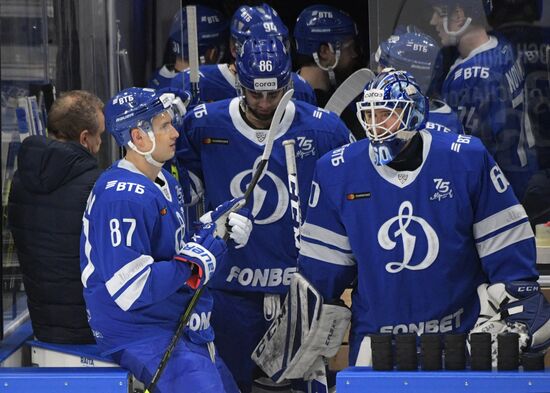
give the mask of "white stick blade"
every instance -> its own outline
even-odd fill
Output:
[[[340,115],[345,109],[363,90],[366,84],[374,78],[375,74],[368,68],[363,68],[356,71],[347,78],[336,90],[326,104],[324,109],[328,110]]]

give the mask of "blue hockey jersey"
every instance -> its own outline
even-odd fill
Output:
[[[471,52],[465,59],[459,58],[451,68],[442,86],[442,97],[459,115],[466,133],[479,137],[506,175],[519,199],[523,196],[528,179],[537,168],[532,131],[529,118],[524,104],[525,98],[524,86],[525,78],[524,70],[511,45],[503,39],[490,36],[489,41]]]
[[[186,308],[194,292],[185,283],[190,275],[189,265],[172,259],[185,245],[185,223],[183,205],[183,193],[177,181],[163,169],[160,173],[155,184],[125,159],[118,161],[101,175],[90,194],[83,219],[83,229],[80,248],[82,279],[90,327],[101,349],[105,354],[112,353],[141,341],[174,333],[180,317]],[[213,332],[209,322],[212,300],[208,293],[204,293],[194,311],[186,331],[190,340],[198,344],[214,340]]]
[[[550,112],[550,27],[517,22],[501,25],[493,33],[497,36],[506,38],[515,48],[522,61],[526,76],[525,87],[527,99],[526,101],[533,129],[540,168],[550,168]]]
[[[464,134],[464,130],[456,112],[451,109],[444,101],[437,99],[430,99],[429,102],[430,105],[429,110],[428,120],[426,123],[425,128],[429,131],[435,131],[459,134]]]
[[[283,141],[289,139],[295,139],[296,155],[301,204],[305,208],[314,167],[316,160],[327,152],[350,141],[351,136],[348,129],[335,114],[300,101],[290,101],[278,128],[270,158],[265,172],[258,182],[248,206],[254,215],[254,227],[246,247],[239,249],[229,249],[215,276],[208,284],[213,288],[242,291],[285,293],[291,276],[295,272],[297,255],[293,234],[293,222],[291,217]],[[207,210],[231,198],[243,195],[263,152],[268,130],[253,129],[245,122],[239,110],[239,97],[208,104],[202,104],[186,115],[184,122],[185,133],[180,138],[176,154],[183,166],[197,173],[204,182],[207,201]]]
[[[499,168],[477,138],[465,135],[421,131],[423,142],[423,163],[414,171],[396,171],[387,166],[373,165],[374,155],[368,139],[335,150],[318,160],[312,185],[306,220],[303,226],[299,262],[300,272],[311,281],[327,300],[337,298],[356,279],[352,297],[352,341],[369,333],[443,332],[469,332],[478,316],[479,304],[476,289],[483,282],[500,282],[521,279],[536,280],[534,237],[526,215]]]
[[[180,73],[175,70],[169,70],[166,65],[164,65],[156,71],[152,76],[147,85],[148,88],[159,89],[163,88],[170,87],[173,79]]]
[[[199,83],[200,101],[206,103],[237,97],[236,80],[235,74],[229,68],[229,64],[216,64],[214,65],[204,65],[200,66],[199,71],[200,76]],[[294,93],[293,98],[316,105],[316,97],[314,91],[306,81],[300,76],[293,72],[292,77]],[[189,79],[189,69],[175,77],[172,81],[172,87],[184,88],[184,90],[191,91]]]

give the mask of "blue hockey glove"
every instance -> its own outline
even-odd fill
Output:
[[[252,223],[250,210],[243,207],[245,203],[244,198],[240,197],[225,202],[220,205],[213,211],[208,212],[199,218],[202,224],[216,223],[216,236],[223,238],[228,231],[230,237],[236,244],[235,248],[240,248],[245,246],[248,241],[252,228]]]
[[[504,287],[505,296],[500,303],[500,308],[502,316],[508,325],[522,324],[527,329],[527,333],[529,337],[528,351],[537,352],[545,350],[550,346],[550,304],[546,299],[541,291],[538,283],[527,281],[515,281],[504,284],[499,283],[500,288]]]
[[[173,258],[178,261],[187,263],[191,265],[192,273],[186,283],[193,290],[205,285],[211,279],[215,272],[217,261],[221,259],[226,251],[227,247],[224,241],[214,235],[215,225],[209,224],[205,224],[201,229],[193,238],[195,242],[187,242],[180,254],[177,255]]]

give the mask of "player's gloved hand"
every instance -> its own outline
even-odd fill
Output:
[[[215,224],[205,224],[193,237],[193,242],[187,242],[180,254],[174,256],[174,260],[187,263],[191,265],[192,272],[186,284],[193,289],[203,286],[212,278],[216,270],[217,261],[221,259],[227,250],[227,246],[224,240],[214,235],[215,228]]]
[[[207,213],[200,217],[200,222],[204,224],[216,223],[216,235],[222,238],[228,237],[233,240],[236,244],[235,248],[240,248],[245,246],[248,241],[252,228],[252,222],[250,210],[243,207],[246,201],[241,197],[222,203],[214,210]]]
[[[499,300],[500,312],[507,325],[512,328],[516,328],[520,330],[526,330],[529,339],[526,350],[536,352],[546,350],[550,345],[550,304],[546,299],[541,291],[538,283],[530,281],[515,281],[511,282],[492,284],[488,289],[489,295]]]
[[[174,117],[173,122],[176,127],[177,128],[183,124],[183,118],[187,112],[187,108],[188,108],[191,101],[191,94],[187,91],[174,87],[166,87],[158,90],[159,95],[166,95],[171,101],[172,109],[174,113]]]

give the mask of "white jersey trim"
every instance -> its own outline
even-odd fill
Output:
[[[240,97],[236,97],[231,100],[229,107],[229,112],[233,125],[239,133],[254,143],[260,146],[265,145],[267,138],[264,138],[262,142],[259,142],[256,136],[257,132],[262,130],[251,128],[242,117],[239,108]],[[284,135],[288,130],[293,122],[296,110],[294,102],[290,100],[287,106],[282,119],[279,125],[274,139],[277,139]],[[263,131],[267,131],[267,129]]]
[[[353,266],[356,264],[353,255],[354,254],[341,252],[322,245],[317,244],[308,242],[301,238],[300,249],[300,254],[304,256],[319,260],[328,263],[344,266]]]
[[[171,71],[165,66],[167,65],[163,65],[160,69],[159,71],[159,75],[165,78],[170,79],[174,78],[178,73],[177,71]]]
[[[94,272],[95,268],[91,260],[91,250],[92,248],[89,239],[89,221],[84,215],[83,220],[83,234],[85,238],[85,255],[88,262],[86,266],[83,270],[81,276],[81,280],[84,288],[87,288],[87,282],[89,278]]]
[[[520,241],[533,237],[533,233],[529,221],[505,231],[491,238],[476,244],[479,256],[481,258],[488,256]]]
[[[486,218],[473,225],[474,238],[479,239],[508,225],[528,217],[522,205],[516,204]]]
[[[170,189],[169,184],[162,170],[158,173],[157,177],[161,179],[163,183],[162,186],[156,182],[152,182],[161,192],[165,199],[172,203],[172,195]],[[118,167],[143,176],[149,181],[152,181],[142,172],[131,162],[124,158],[118,162]]]
[[[127,311],[140,296],[145,286],[151,271],[149,267],[145,272],[143,272],[120,296],[119,295],[115,301],[118,306],[124,311]]]
[[[371,144],[369,144],[369,151],[370,161],[375,170],[383,179],[399,188],[404,188],[413,183],[420,173],[427,159],[431,146],[432,140],[432,136],[430,132],[425,130],[419,131],[419,132],[423,140],[422,162],[420,166],[413,171],[397,171],[386,165],[379,166],[374,164],[375,159],[375,155]]]
[[[333,245],[338,248],[345,251],[351,251],[350,243],[348,237],[337,233],[316,225],[308,223],[305,223],[301,228],[301,236]]]
[[[108,291],[111,296],[114,296],[124,285],[130,281],[140,272],[146,267],[152,264],[154,260],[151,256],[147,255],[140,255],[139,257],[129,262],[116,272],[114,274],[105,284]]]
[[[229,68],[229,64],[218,64],[218,69],[221,74],[225,79],[235,90],[236,88],[236,79],[235,75]]]

